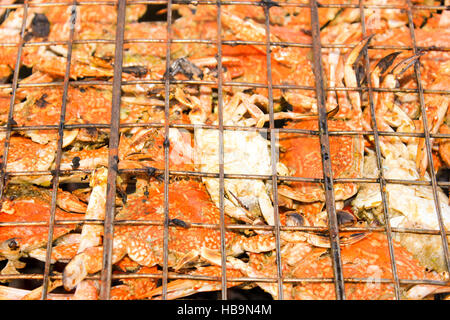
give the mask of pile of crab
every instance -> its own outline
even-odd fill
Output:
[[[12,45],[2,47],[0,54],[0,79],[7,84],[18,74],[19,85],[13,96],[11,88],[0,88],[0,125],[18,127],[8,135],[1,131],[0,149],[3,184],[0,215],[0,257],[2,261],[0,299],[41,299],[43,284],[29,289],[15,286],[31,261],[51,262],[47,299],[99,299],[103,254],[103,233],[108,183],[116,183],[112,260],[114,280],[110,289],[110,299],[142,299],[181,298],[201,292],[222,290],[222,271],[226,269],[227,286],[243,289],[258,288],[276,299],[336,299],[323,174],[318,115],[313,68],[311,21],[307,0],[304,6],[289,6],[289,0],[270,3],[266,12],[262,2],[221,6],[220,19],[222,31],[221,62],[217,60],[218,17],[216,5],[171,5],[176,14],[170,29],[173,39],[198,39],[202,41],[174,41],[170,47],[170,68],[166,71],[167,31],[164,9],[135,3],[126,6],[117,182],[108,181],[108,165],[112,85],[95,83],[112,80],[114,73],[114,44],[117,15],[115,6],[81,3],[74,10],[69,5],[37,6],[45,0],[30,0],[26,13],[22,7],[1,11],[0,43],[18,44],[24,39],[22,50]],[[328,90],[326,98],[331,165],[334,179],[343,179],[333,184],[337,220],[340,228],[340,255],[347,299],[423,299],[450,292],[444,239],[439,228],[450,229],[450,208],[447,190],[431,186],[431,178],[450,166],[450,140],[431,138],[431,159],[423,136],[425,122],[430,134],[450,134],[449,96],[443,93],[450,82],[449,50],[399,51],[390,48],[412,45],[410,21],[415,25],[414,34],[418,47],[450,48],[450,10],[416,9],[409,18],[406,1],[395,0],[382,9],[363,8],[364,22],[359,8],[319,7],[325,88],[351,88],[355,90]],[[63,117],[62,155],[57,157],[59,134],[53,126]],[[67,56],[71,56],[68,89],[52,84],[64,81]],[[59,165],[59,190],[52,190],[53,174]],[[165,266],[170,274],[165,289],[160,281]],[[69,51],[66,41],[73,30],[75,42]],[[165,187],[163,173],[169,163],[169,185]],[[303,279],[283,282],[281,293],[277,279],[281,273],[284,279]],[[416,4],[440,5],[441,1],[412,1]],[[417,93],[418,81],[428,92],[422,97]],[[324,0],[321,5],[355,2]],[[262,46],[268,39],[285,45]],[[164,79],[172,80],[167,98]],[[387,225],[395,230],[390,238],[384,230]],[[380,188],[379,176],[391,181]],[[161,17],[160,21],[146,21],[147,16]],[[19,53],[21,70],[14,70]],[[365,2],[386,5],[387,0]],[[268,82],[275,86],[269,97]],[[165,231],[166,212],[170,223]],[[385,134],[368,134],[376,129]],[[225,85],[217,86],[219,76]],[[358,90],[370,85],[373,90]],[[419,182],[409,184],[394,180]]]

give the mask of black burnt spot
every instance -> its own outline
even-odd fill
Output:
[[[118,196],[121,198],[123,204],[126,204],[127,202],[127,195],[126,191],[122,190],[121,188],[117,188],[117,192]]]
[[[271,7],[278,6],[278,7],[280,6],[276,1],[268,0],[262,0],[258,3],[262,6],[266,6],[270,9]]]
[[[125,73],[132,74],[137,77],[142,77],[146,75],[148,71],[148,70],[146,67],[142,66],[126,66],[128,67],[123,67],[122,71]]]
[[[189,228],[190,226],[190,224],[189,223],[184,221],[180,219],[174,218],[176,219],[170,219],[169,221],[169,225],[172,226],[176,226],[184,228]]]
[[[93,127],[88,127],[87,126],[86,131],[89,135],[94,136],[97,134],[97,128]]]
[[[72,168],[75,169],[79,168],[80,164],[80,157],[77,156],[73,158],[72,161]]]
[[[9,249],[14,251],[18,249],[19,249],[19,245],[16,240],[16,239],[13,238],[13,239],[8,240],[8,245]]]
[[[185,58],[184,57],[182,58],[176,59],[171,65],[168,71],[164,74],[164,78],[167,78],[168,75],[171,78],[180,73],[184,75],[190,79],[191,81],[194,77],[194,76],[200,79],[203,79],[203,73],[201,69],[191,62]]]
[[[44,93],[36,102],[36,104],[39,108],[43,108],[47,106],[50,103],[45,100],[48,97],[47,94]]]
[[[156,170],[156,168],[148,166],[149,167],[146,167],[147,174],[150,176],[153,176],[155,174]]]
[[[128,182],[126,186],[125,192],[127,193],[125,194],[132,194],[136,192],[136,182],[135,178],[131,178],[131,181]]]
[[[43,14],[35,14],[31,24],[32,32],[31,32],[34,37],[47,37],[50,31],[50,23],[47,17]]]
[[[300,31],[304,33],[304,34],[312,37],[312,31],[307,29],[300,29]]]

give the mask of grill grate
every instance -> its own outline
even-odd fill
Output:
[[[33,175],[52,175],[51,211],[49,221],[33,222],[0,222],[0,226],[48,226],[49,230],[45,264],[43,274],[0,275],[0,280],[23,279],[42,280],[43,289],[41,298],[46,299],[52,281],[61,280],[62,276],[51,274],[50,260],[54,227],[78,223],[104,225],[103,252],[103,268],[100,276],[90,276],[86,278],[101,280],[100,299],[109,299],[112,280],[143,278],[162,279],[162,299],[167,299],[168,279],[189,279],[221,281],[221,299],[228,299],[227,283],[232,281],[265,282],[277,283],[279,299],[283,299],[283,283],[316,282],[334,283],[337,300],[346,299],[345,283],[370,283],[372,279],[344,277],[340,251],[339,233],[345,231],[369,231],[386,233],[393,279],[377,279],[381,283],[394,284],[396,299],[400,299],[400,285],[413,284],[428,284],[447,285],[445,281],[427,280],[405,280],[399,278],[392,240],[394,233],[411,233],[433,235],[440,235],[447,270],[450,274],[450,260],[447,237],[450,233],[445,230],[437,191],[438,187],[449,188],[450,182],[437,180],[433,162],[431,143],[432,139],[450,138],[450,134],[430,133],[426,115],[424,94],[450,94],[450,90],[425,89],[422,85],[419,61],[414,64],[414,73],[417,89],[398,88],[394,89],[374,88],[368,76],[367,86],[355,87],[324,87],[324,69],[322,61],[322,49],[349,49],[355,46],[344,44],[322,44],[320,37],[319,8],[352,8],[359,11],[363,38],[367,36],[365,21],[365,9],[403,9],[407,14],[412,46],[394,45],[370,45],[367,49],[410,51],[415,54],[425,51],[450,52],[450,47],[418,46],[416,42],[413,19],[413,10],[448,10],[448,6],[415,5],[409,0],[402,6],[391,4],[378,5],[366,4],[362,0],[344,4],[320,4],[314,0],[309,3],[277,3],[276,6],[309,8],[311,17],[312,44],[270,41],[270,8],[275,4],[269,0],[253,1],[138,1],[127,0],[109,1],[76,1],[64,3],[31,3],[27,0],[19,4],[0,5],[0,9],[24,9],[19,43],[0,43],[0,47],[18,47],[17,56],[11,84],[0,84],[0,89],[12,89],[7,125],[0,128],[6,135],[4,146],[3,159],[7,160],[12,132],[31,130],[57,130],[56,170],[9,172],[6,160],[0,172],[0,198],[3,198],[6,181],[9,177]],[[169,178],[178,176],[185,177],[210,177],[219,179],[220,213],[220,224],[191,223],[191,228],[207,228],[220,230],[222,271],[222,277],[213,277],[171,273],[168,268],[169,224]],[[204,80],[176,80],[169,77],[159,80],[122,80],[122,63],[114,64],[113,80],[71,80],[70,75],[73,45],[90,44],[115,44],[115,61],[123,61],[124,44],[135,43],[166,44],[166,71],[171,67],[171,44],[209,44],[217,46],[217,82]],[[98,128],[109,129],[108,180],[105,220],[55,221],[56,201],[60,177],[75,173],[91,173],[82,169],[64,170],[60,168],[62,155],[64,130]],[[130,220],[114,221],[117,176],[121,173],[142,173],[147,169],[118,169],[119,129],[132,127],[164,128],[164,169],[155,171],[164,178],[164,221],[134,221]],[[164,232],[162,272],[155,274],[125,274],[117,275],[112,273],[112,250],[115,225],[133,225],[163,225]],[[231,278],[226,276],[225,234],[226,230],[262,230],[275,232],[277,277],[257,278],[253,277]],[[283,275],[281,260],[280,231],[320,231],[329,233],[334,278],[288,278]],[[270,179],[273,191],[275,225],[235,225],[225,224],[224,203],[224,179]],[[219,130],[219,173],[170,170],[169,165],[169,128],[193,130],[199,128]],[[325,188],[325,203],[329,223],[328,228],[307,226],[301,227],[281,226],[278,209],[278,183],[287,181],[322,183]],[[385,189],[388,184],[417,185],[431,186],[440,230],[431,230],[416,228],[395,228],[390,225],[387,195]],[[336,214],[336,203],[333,188],[334,184],[345,182],[379,184],[382,198],[382,205],[385,227],[339,227]],[[272,164],[271,175],[229,174],[224,172],[224,134],[225,130],[256,131],[270,135]],[[380,148],[380,137],[424,137],[431,176],[431,181],[391,179],[385,177]],[[324,177],[319,179],[277,175],[276,163],[276,135],[289,132],[319,136]],[[373,136],[378,170],[378,178],[333,178],[331,165],[329,136],[351,136],[355,135]],[[169,124],[170,86],[176,84],[218,86],[218,125]],[[402,133],[382,131],[377,129],[373,94],[378,92],[418,93],[424,133]],[[223,87],[242,87],[267,89],[269,101],[269,127],[260,128],[225,125],[223,119]],[[58,124],[35,126],[17,126],[13,119],[17,89],[39,87],[63,87],[63,93],[60,119]],[[109,124],[65,124],[69,87],[81,85],[112,86],[111,120]],[[367,92],[374,131],[358,130],[328,131],[326,104],[326,93],[341,91]],[[297,129],[277,128],[275,124],[273,90],[306,90],[315,92],[319,114],[319,131]],[[132,123],[120,124],[122,86],[140,84],[164,85],[165,99],[164,122]],[[19,83],[19,75],[24,47],[64,45],[68,48],[64,81],[41,83]],[[230,81],[224,81],[222,63],[224,45],[255,45],[264,46],[266,50],[267,80],[265,84]],[[312,50],[315,86],[274,84],[272,77],[271,47],[285,47],[308,48]],[[217,40],[172,38],[173,4],[215,5],[217,9]],[[30,8],[47,6],[71,6],[70,32],[68,41],[51,41],[29,42],[25,40],[27,16]],[[222,40],[222,6],[231,5],[255,5],[263,8],[265,20],[265,41]],[[138,4],[167,6],[167,36],[166,40],[150,39],[124,39],[126,7]],[[105,39],[82,40],[74,38],[76,22],[76,8],[84,5],[108,5],[117,7],[117,17],[115,40]],[[368,51],[364,50],[365,74],[369,74],[370,67]]]

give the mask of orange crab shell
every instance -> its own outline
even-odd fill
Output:
[[[101,90],[91,87],[71,87],[68,92],[67,101],[67,107],[65,116],[66,122],[71,123],[82,121],[86,123],[109,123],[111,104],[111,90]],[[32,90],[27,96],[27,100],[21,108],[15,107],[14,119],[18,125],[24,126],[29,125],[46,125],[58,123],[60,116],[63,93],[63,88],[44,88],[37,90]]]
[[[380,233],[371,233],[365,239],[347,246],[341,246],[341,256],[343,268],[343,274],[345,278],[354,278],[369,279],[365,282],[345,282],[346,299],[351,299],[361,300],[394,299],[394,287],[392,283],[380,282],[379,279],[393,279],[391,268],[388,245],[385,235]],[[295,253],[300,257],[294,265],[288,265],[286,257],[282,256],[283,272],[286,278],[309,278],[314,279],[318,278],[333,279],[334,277],[331,258],[327,249],[312,247],[306,244]],[[319,299],[331,300],[336,298],[334,284],[330,282],[306,282],[299,284],[285,284],[285,297],[289,299],[298,299],[302,300]],[[398,278],[404,280],[416,280],[420,279],[441,280],[437,275],[427,272],[411,254],[394,241],[394,247]],[[250,264],[252,268],[269,276],[276,276],[275,254],[250,254]]]
[[[159,129],[151,129],[145,134],[141,136],[135,141],[122,134],[119,145],[119,169],[133,169],[145,167],[150,167],[163,170],[165,165],[164,150],[164,142],[165,138],[163,130]],[[70,151],[64,152],[61,162],[61,168],[68,169],[92,169],[102,165],[106,167],[108,164],[108,154],[109,150],[106,145],[100,148],[91,150],[85,149],[78,151]],[[169,166],[171,170],[193,170],[193,163],[192,154],[185,150],[184,147],[192,147],[192,136],[188,133],[182,132],[178,140],[173,143],[169,149]],[[144,140],[147,145],[143,148],[139,147]]]
[[[364,239],[350,246],[341,247],[341,252],[343,267],[343,275],[347,278],[368,278],[372,280],[367,283],[353,283],[349,282],[345,283],[345,288],[347,299],[366,299],[370,300],[379,299],[394,299],[394,285],[391,283],[383,283],[376,280],[381,279],[393,279],[391,268],[388,245],[385,235],[378,233],[373,233]],[[316,277],[333,278],[332,264],[330,257],[321,250],[315,249],[312,254],[295,266],[293,274],[296,277]],[[397,268],[397,272],[399,279],[407,280],[430,279],[436,280],[437,276],[427,272],[411,254],[398,244],[394,242],[394,249]],[[294,296],[301,298],[308,297],[322,299],[335,299],[334,283],[308,283],[294,288]]]
[[[23,195],[16,195],[11,192],[7,192],[7,198],[3,201],[0,213],[0,222],[49,222],[51,208],[48,199],[41,198],[39,194],[33,191],[33,187],[29,186]],[[32,225],[30,226],[5,226],[0,228],[0,243],[8,240],[14,238],[22,251],[27,249],[28,247],[32,248],[46,243],[48,239],[48,225]],[[76,228],[76,224],[66,224],[64,225],[55,225],[53,232],[53,239],[56,239],[63,235],[68,233]],[[56,207],[55,218],[56,221],[69,220],[80,220],[80,215],[68,213]]]
[[[450,139],[441,139],[440,143],[439,144],[439,154],[443,161],[447,167],[450,167]],[[450,133],[450,127],[445,124],[440,127],[439,133],[448,134]],[[450,112],[450,107],[449,110]]]
[[[315,202],[311,203],[300,203],[295,205],[295,210],[288,209],[284,209],[280,210],[280,224],[285,227],[286,225],[287,214],[292,213],[297,213],[307,220],[312,225],[314,225],[314,221],[316,221],[318,217],[317,217],[322,211],[324,207],[325,203],[323,202]]]
[[[123,283],[122,285],[118,285],[111,288],[111,300],[132,300],[141,299],[146,297],[147,293],[151,291],[156,287],[157,283],[157,278],[131,278],[129,279],[120,279]],[[155,274],[158,272],[157,267],[144,267],[146,266],[138,268],[140,269],[134,273],[136,274]]]
[[[280,154],[280,161],[286,165],[293,176],[307,178],[318,178],[323,179],[323,175],[321,151],[319,137],[315,136],[291,133],[280,133],[279,138],[281,146],[286,150]],[[333,178],[358,178],[361,174],[363,157],[362,156],[362,138],[358,136],[335,136],[331,135],[329,138],[330,146],[330,155],[333,174]],[[319,184],[304,182],[292,182],[288,188],[284,185],[280,186],[279,190],[281,194],[286,196],[293,195],[294,199],[305,202],[324,201],[324,194],[323,189]],[[357,192],[357,185],[353,183],[334,183],[336,200],[343,200],[349,198]],[[285,128],[311,130],[318,131],[318,124],[317,120],[307,120],[309,121],[293,122],[289,123]],[[351,129],[344,121],[338,120],[328,120],[328,127],[330,131],[346,131]],[[288,194],[283,194],[283,190],[289,189],[294,190]],[[302,195],[297,199],[295,198],[296,194]]]
[[[191,223],[219,224],[220,212],[210,198],[203,184],[190,180],[180,180],[169,184],[169,208],[170,224],[177,227],[169,229],[169,262],[172,266],[183,255],[193,250],[197,250],[204,246],[214,250],[220,250],[220,230],[201,227],[192,227]],[[116,220],[136,220],[141,221],[146,220],[164,222],[164,184],[153,181],[143,195],[129,200],[120,213],[116,216]],[[139,256],[139,241],[132,241],[136,239],[143,239],[151,244],[152,250],[158,261],[162,261],[163,237],[163,225],[122,225],[118,224],[115,230],[115,237],[120,236],[125,237],[137,245],[132,251]],[[233,236],[228,232],[226,236]]]
[[[86,1],[81,5],[77,7],[77,24],[82,22],[91,23],[97,22],[105,24],[115,24],[117,20],[117,10],[115,6],[107,5],[91,4],[88,2],[96,2],[91,0],[90,1]],[[70,19],[71,15],[70,5],[56,5],[54,6],[33,7],[30,9],[34,12],[39,12],[45,14],[51,24],[67,23]],[[139,5],[128,5],[126,9],[126,22],[135,21],[144,14],[147,6],[138,4]],[[45,0],[32,0],[29,4],[36,4],[45,3]],[[54,0],[53,3],[68,3],[64,0]]]
[[[53,142],[46,145],[42,145],[24,137],[12,136],[10,139],[10,143],[8,151],[7,168],[10,171],[40,171],[49,169],[54,159],[56,152],[56,146]],[[4,149],[4,140],[0,140],[0,154],[3,155]],[[2,160],[1,158],[0,163],[4,164]]]

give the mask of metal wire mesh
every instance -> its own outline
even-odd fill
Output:
[[[103,267],[100,276],[89,276],[88,279],[101,280],[100,299],[110,299],[111,282],[116,279],[149,278],[162,279],[162,298],[167,300],[167,286],[170,279],[185,279],[221,281],[221,299],[227,299],[227,283],[232,281],[277,283],[278,299],[283,299],[283,285],[287,283],[309,283],[320,282],[333,283],[337,299],[346,299],[345,283],[371,283],[372,279],[343,277],[339,235],[343,231],[369,231],[385,233],[388,243],[392,279],[377,279],[381,283],[394,284],[395,299],[400,299],[400,285],[415,284],[448,284],[443,281],[400,279],[397,273],[397,265],[392,240],[395,233],[412,233],[428,235],[440,235],[445,263],[450,273],[450,265],[447,236],[439,202],[438,187],[449,188],[450,182],[437,180],[432,157],[432,139],[449,139],[450,134],[430,133],[424,98],[426,94],[448,95],[450,91],[423,88],[419,61],[414,64],[414,78],[417,88],[403,88],[389,89],[373,87],[369,76],[365,86],[355,87],[325,87],[322,53],[324,49],[352,49],[354,45],[322,43],[319,10],[323,8],[355,9],[359,11],[362,36],[366,38],[365,9],[400,9],[407,14],[411,40],[411,45],[369,45],[363,54],[365,59],[365,73],[369,75],[370,67],[368,50],[409,51],[413,54],[424,52],[449,52],[449,47],[417,45],[413,15],[414,10],[449,10],[447,5],[415,5],[409,0],[404,5],[392,4],[368,4],[363,0],[339,4],[322,4],[313,0],[308,3],[276,3],[277,6],[306,8],[310,11],[312,43],[280,42],[271,41],[270,20],[270,10],[275,4],[270,1],[135,1],[131,0],[41,3],[26,0],[20,4],[0,5],[0,9],[24,9],[19,43],[0,43],[1,48],[17,47],[17,55],[11,84],[0,84],[0,89],[12,89],[7,123],[0,130],[5,133],[3,157],[4,161],[0,175],[0,198],[3,198],[6,182],[10,177],[52,175],[51,209],[49,221],[28,223],[14,222],[1,222],[0,226],[49,226],[44,270],[42,274],[0,275],[0,280],[23,279],[42,280],[43,289],[41,299],[47,299],[50,282],[61,279],[60,275],[52,274],[50,261],[54,227],[77,223],[104,225],[103,248]],[[216,229],[220,231],[222,274],[220,278],[206,276],[177,274],[170,272],[168,267],[170,218],[169,201],[170,177],[211,177],[219,180],[220,224],[191,223],[191,227]],[[56,202],[60,177],[76,173],[90,174],[91,170],[75,169],[61,170],[64,130],[103,128],[109,132],[108,161],[108,182],[105,220],[55,221]],[[156,174],[161,174],[164,182],[164,221],[134,221],[130,220],[114,221],[117,176],[121,174],[145,173],[146,169],[118,169],[120,129],[136,127],[164,129],[164,169],[155,169]],[[171,47],[175,44],[213,45],[217,47],[217,81],[197,80],[177,80],[169,78],[149,80],[122,80],[124,44],[141,43],[165,45],[165,70],[169,70],[172,63]],[[164,229],[163,258],[162,272],[155,274],[112,274],[113,237],[115,225],[162,225]],[[228,230],[250,230],[273,231],[276,241],[276,277],[257,278],[253,277],[229,278],[226,273],[225,234]],[[331,247],[330,254],[333,267],[333,278],[290,278],[283,275],[281,254],[280,235],[282,231],[321,231],[329,235]],[[270,181],[273,194],[275,226],[225,224],[224,201],[224,180],[240,178]],[[192,130],[200,128],[219,130],[219,173],[172,170],[169,166],[169,128]],[[283,182],[307,182],[324,184],[325,206],[328,217],[328,227],[302,227],[282,226],[279,219],[277,186]],[[377,227],[338,227],[333,184],[346,182],[359,184],[366,183],[379,184],[385,225]],[[396,228],[391,226],[386,189],[387,184],[431,186],[436,213],[440,230],[430,230],[418,228]],[[258,131],[271,137],[271,175],[233,174],[224,172],[224,134],[226,130],[245,131]],[[382,162],[379,137],[417,137],[425,139],[426,151],[430,169],[430,181],[385,178]],[[322,160],[323,178],[312,178],[278,175],[276,165],[276,138],[279,133],[290,133],[317,136],[320,141]],[[11,134],[17,131],[37,130],[58,131],[55,170],[31,171],[8,171],[7,163]],[[333,136],[350,136],[361,135],[373,137],[377,163],[378,178],[333,178],[329,139]],[[177,84],[216,86],[218,98],[218,125],[201,125],[170,123],[170,87]],[[423,133],[405,133],[378,130],[373,95],[379,92],[410,93],[419,95]],[[225,87],[240,87],[266,89],[269,105],[269,125],[265,128],[260,128],[225,125],[223,119],[223,92]],[[19,89],[61,87],[63,91],[59,123],[35,126],[18,126],[14,120],[14,107],[17,99],[16,94]],[[317,100],[319,130],[309,130],[278,128],[275,124],[273,90],[303,90],[313,92]],[[84,85],[112,87],[111,118],[109,123],[66,124],[65,119],[69,88]],[[373,130],[329,131],[327,121],[326,98],[327,92],[350,92],[367,93]],[[164,85],[164,122],[120,123],[122,87],[132,85]],[[67,46],[65,73],[62,82],[19,83],[19,73],[22,63],[23,49],[55,45]],[[223,76],[223,47],[237,45],[264,46],[266,53],[266,83],[226,81]],[[313,54],[314,86],[300,85],[273,84],[271,50],[275,47],[310,48]],[[178,39],[173,36],[173,4],[181,5],[188,4],[216,6],[217,10],[217,39]],[[74,80],[70,78],[73,45],[114,44],[114,66],[112,80]],[[68,41],[51,41],[29,42],[25,40],[28,12],[32,7],[67,6],[71,8],[71,19]],[[222,7],[228,5],[250,5],[262,8],[264,12],[265,41],[224,40],[221,16]],[[126,26],[126,7],[139,4],[167,6],[166,39],[124,38]],[[76,39],[76,8],[87,5],[106,5],[116,7],[115,39]]]

